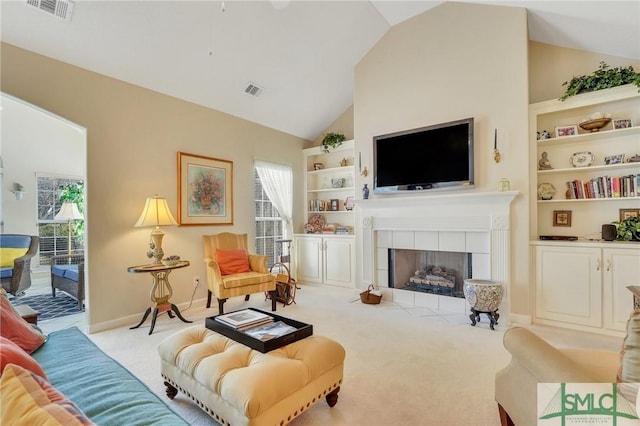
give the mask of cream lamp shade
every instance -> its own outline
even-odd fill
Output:
[[[162,240],[164,236],[164,232],[160,228],[160,226],[175,226],[177,223],[172,214],[165,198],[155,195],[154,197],[146,199],[146,203],[138,220],[134,226],[137,227],[155,227],[150,235],[151,239],[149,246],[151,250],[146,253],[148,257],[153,259],[153,264],[160,264],[164,256],[162,248]]]
[[[80,213],[76,203],[74,202],[63,202],[63,203],[59,211],[54,218],[56,220],[66,220],[68,224],[68,252],[71,253],[73,252],[71,242],[71,222],[74,220],[79,220],[83,219],[83,215]]]

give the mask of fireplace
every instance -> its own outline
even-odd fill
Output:
[[[464,298],[453,297],[440,293],[430,293],[410,290],[405,284],[412,281],[408,275],[401,284],[392,277],[389,270],[391,250],[413,250],[457,253],[467,260],[466,271],[461,274],[473,279],[488,279],[502,282],[505,290],[503,305],[508,301],[509,284],[510,204],[518,193],[514,191],[494,192],[465,192],[415,197],[378,197],[366,200],[356,200],[361,245],[362,263],[358,287],[365,288],[371,284],[381,289],[386,299],[402,304],[463,313],[469,312]],[[420,268],[410,265],[411,276]],[[508,312],[508,306],[501,306],[501,312]],[[431,275],[427,269],[423,275]],[[464,277],[460,281],[463,286]]]
[[[388,257],[389,261],[389,288],[427,293],[452,297],[464,298],[463,288],[464,280],[472,277],[472,254],[470,253],[423,250],[389,249]]]

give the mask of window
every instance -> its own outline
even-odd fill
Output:
[[[270,267],[277,262],[277,257],[280,253],[281,248],[275,241],[283,238],[284,223],[279,213],[266,194],[257,171],[254,171],[255,207],[256,234],[255,245],[257,254],[269,256],[268,265]]]
[[[60,187],[69,185],[82,186],[84,182],[78,178],[55,176],[37,175],[37,220],[38,234],[40,238],[39,251],[39,266],[49,265],[52,256],[63,252],[67,252],[69,243],[68,242],[69,228],[68,223],[62,223],[54,219],[62,204]],[[84,221],[78,221],[71,225],[71,246],[73,250],[82,250],[84,239]],[[79,204],[79,208],[82,213],[83,206]]]

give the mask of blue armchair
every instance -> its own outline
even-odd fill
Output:
[[[31,258],[36,255],[39,249],[39,237],[35,236],[15,234],[2,234],[0,237],[0,280],[3,288],[9,293],[15,295],[21,294],[31,286]]]

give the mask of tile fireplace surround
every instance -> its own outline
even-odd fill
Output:
[[[509,311],[507,306],[510,276],[510,203],[518,195],[517,191],[494,192],[460,191],[462,192],[411,197],[395,196],[356,201],[359,227],[358,234],[362,236],[362,254],[361,287],[365,288],[372,283],[382,290],[386,299],[403,304],[459,313],[469,313],[469,308],[464,299],[392,288],[388,288],[388,249],[427,250],[472,253],[472,278],[497,280],[502,283],[505,291],[500,309],[505,315]]]

